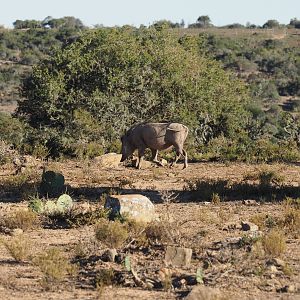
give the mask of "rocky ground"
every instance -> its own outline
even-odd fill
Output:
[[[210,163],[191,163],[188,169],[182,170],[182,164],[175,168],[145,165],[142,170],[121,166],[105,166],[97,161],[90,162],[67,161],[47,163],[47,169],[61,172],[65,177],[67,191],[72,197],[77,208],[83,210],[94,210],[102,206],[106,194],[113,193],[123,194],[132,193],[145,195],[153,202],[160,226],[160,232],[167,233],[150,240],[142,234],[128,238],[124,244],[117,248],[117,257],[112,261],[104,259],[103,252],[109,247],[95,239],[95,225],[71,226],[43,221],[39,226],[22,230],[7,228],[2,224],[0,236],[0,299],[180,299],[186,297],[193,299],[300,299],[300,282],[299,201],[285,201],[285,195],[299,197],[300,166],[295,164],[258,165]],[[3,165],[0,170],[0,209],[1,221],[21,209],[27,210],[29,194],[33,192],[42,171],[41,162],[34,162],[17,175],[12,164]],[[58,249],[76,270],[57,280],[45,280],[45,273],[36,262],[35,257],[53,248]],[[30,244],[30,255],[18,262],[4,245],[21,236]],[[192,249],[191,262],[182,259],[180,267],[177,262],[166,264],[165,254],[171,246]],[[31,174],[24,185],[24,174]],[[197,296],[188,295],[193,288]],[[196,292],[197,287],[207,289]]]

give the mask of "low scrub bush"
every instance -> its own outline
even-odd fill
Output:
[[[8,251],[11,256],[18,262],[26,260],[29,258],[32,250],[32,245],[29,241],[27,237],[23,235],[16,235],[16,236],[12,238],[13,239],[7,241],[3,240],[0,240],[5,247]]]
[[[184,189],[187,191],[192,191],[197,192],[197,196],[199,196],[201,200],[202,199],[207,200],[213,199],[212,198],[214,194],[222,197],[225,196],[226,191],[230,185],[229,181],[227,180],[217,180],[209,179],[205,180],[199,179],[197,180],[187,180]]]
[[[160,222],[151,222],[153,223],[149,223],[145,229],[145,235],[148,241],[152,244],[165,243],[170,241],[170,234],[167,227],[166,228],[166,223]]]
[[[25,231],[31,229],[33,229],[39,227],[41,223],[40,220],[39,216],[37,214],[30,210],[25,210],[21,209],[16,211],[10,215],[3,217],[0,223],[1,226],[11,229],[19,228]]]
[[[39,267],[40,271],[44,274],[43,283],[47,284],[52,283],[57,283],[63,281],[67,275],[75,275],[77,270],[76,266],[71,264],[60,250],[56,248],[50,248],[41,253],[34,258],[33,261],[34,264]]]
[[[22,197],[23,200],[27,200],[31,196],[35,194],[36,194],[38,181],[39,181],[38,174],[34,172],[27,172],[22,174],[12,175],[8,176],[7,178],[0,183],[0,193],[2,193],[5,195],[17,197]]]
[[[249,180],[257,182],[261,187],[268,187],[273,185],[275,186],[279,186],[283,183],[285,179],[284,176],[281,175],[276,172],[278,171],[272,170],[262,169],[264,170],[260,170],[252,174],[248,174],[245,176],[244,177],[244,181],[249,181]]]
[[[75,209],[71,211],[66,220],[68,224],[72,227],[77,227],[87,225],[93,225],[100,221],[102,219],[107,219],[109,215],[109,210],[100,207],[95,209],[90,209],[86,211],[83,212],[79,210]]]
[[[13,151],[11,149],[10,145],[8,145],[5,141],[1,140],[0,141],[0,165],[10,162],[13,156]]]
[[[300,203],[299,198],[295,199],[290,198],[286,198],[286,199],[283,203],[283,214],[281,222],[282,227],[287,231],[287,232],[292,233],[299,237],[300,229]]]
[[[95,226],[95,233],[96,239],[103,243],[107,246],[111,248],[118,248],[122,246],[127,239],[129,235],[125,224],[122,224],[118,221],[110,221],[105,219],[101,219]]]
[[[273,228],[277,226],[279,222],[278,218],[270,215],[262,214],[255,214],[257,215],[253,215],[250,219],[250,222],[252,222],[258,226],[260,230],[262,230],[268,228]]]
[[[286,248],[286,238],[284,232],[277,229],[273,229],[265,235],[262,239],[262,243],[264,251],[265,251],[266,255],[274,257],[281,256],[279,255],[283,254]]]
[[[102,269],[98,271],[95,278],[95,287],[100,289],[106,286],[112,285],[114,278],[114,270],[112,269]]]
[[[283,184],[284,178],[283,176],[279,175],[274,171],[263,171],[256,174],[252,174],[245,176],[243,180],[238,182],[232,182],[228,180],[218,179],[198,179],[186,180],[185,183],[184,189],[189,199],[200,201],[208,201],[213,199],[214,195],[219,195],[220,199],[224,200],[229,199],[249,199],[253,198],[258,199],[278,200],[293,195],[294,197],[300,195],[300,190],[292,186]]]

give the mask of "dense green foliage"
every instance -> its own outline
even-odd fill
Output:
[[[269,20],[264,24],[265,30],[253,25],[229,24],[226,29],[213,27],[209,16],[200,16],[192,29],[184,29],[184,20],[180,24],[164,20],[159,21],[147,28],[143,25],[138,29],[134,27],[87,29],[78,18],[70,17],[55,19],[48,17],[44,21],[27,20],[14,22],[15,30],[0,29],[0,100],[2,104],[19,100],[17,115],[21,121],[6,115],[0,115],[1,139],[23,151],[42,156],[50,153],[55,156],[66,154],[89,157],[108,151],[119,151],[119,136],[132,124],[143,121],[158,121],[165,120],[180,121],[190,126],[189,153],[196,158],[267,161],[272,160],[293,160],[299,157],[300,133],[299,109],[300,105],[300,54],[297,30],[300,20],[294,19],[285,27],[296,28],[289,32],[275,20]]]
[[[137,122],[169,120],[183,122],[191,128],[192,144],[197,147],[208,139],[222,135],[229,138],[236,136],[243,128],[247,114],[245,108],[247,93],[243,84],[228,73],[224,72],[218,63],[197,53],[197,49],[192,47],[188,40],[181,40],[166,32],[153,29],[134,30],[133,29],[101,29],[91,31],[83,35],[75,42],[57,51],[52,57],[45,60],[35,67],[30,77],[24,82],[23,89],[24,100],[19,101],[18,115],[26,118],[32,128],[39,128],[39,137],[44,139],[51,150],[59,148],[73,154],[80,144],[85,144],[87,148],[91,142],[98,142],[105,150],[109,150],[126,128]],[[203,124],[204,118],[209,120],[209,132]]]
[[[60,19],[45,19],[42,27],[42,21],[18,20],[15,23],[15,28],[23,28],[14,30],[0,29],[0,100],[2,104],[14,103],[19,97],[19,93],[18,88],[22,79],[30,72],[31,66],[37,63],[46,56],[51,54],[52,50],[59,47],[73,39],[85,28],[79,26],[81,20],[69,17]],[[52,23],[59,23],[60,26],[55,27]],[[34,26],[37,22],[40,26]]]

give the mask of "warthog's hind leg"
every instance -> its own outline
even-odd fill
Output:
[[[188,164],[187,153],[184,149],[182,150],[184,157],[184,169],[187,168]]]
[[[175,166],[177,162],[181,155],[184,157],[184,169],[187,168],[188,164],[187,157],[187,152],[183,149],[179,149],[177,150],[176,148],[176,155],[175,159],[171,165],[171,167]]]

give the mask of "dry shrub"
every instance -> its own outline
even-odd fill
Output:
[[[29,241],[27,237],[23,235],[18,235],[9,240],[10,241],[1,240],[2,243],[8,251],[11,256],[18,262],[26,260],[30,257],[31,249],[32,249],[32,245]]]
[[[211,208],[207,207],[204,206],[199,209],[199,220],[204,224],[210,224],[215,223],[217,218],[217,214],[211,211]]]
[[[167,225],[162,222],[150,222],[145,229],[145,232],[146,238],[150,243],[155,244],[161,243],[165,243],[170,241],[170,234],[167,227],[165,226]]]
[[[99,298],[100,300],[106,286],[109,286],[113,284],[115,274],[113,269],[102,269],[98,271],[95,278],[95,286],[97,290]]]
[[[250,217],[249,221],[257,225],[261,231],[262,230],[265,229],[265,225],[266,215],[262,213],[258,214],[256,214]]]
[[[130,217],[127,221],[126,219],[126,227],[129,234],[129,236],[130,242],[134,242],[141,246],[146,244],[146,236],[145,231],[148,225],[145,222],[137,221],[131,218]]]
[[[212,204],[217,205],[219,205],[221,203],[221,199],[218,193],[213,193],[212,196],[211,200]]]
[[[24,200],[28,200],[30,196],[36,194],[37,190],[37,186],[40,179],[40,174],[34,170],[30,170],[25,173],[21,173],[16,175],[11,175],[9,176],[4,180],[0,183],[0,189],[2,192],[12,194],[17,196],[21,196]]]
[[[279,219],[272,216],[261,213],[259,214],[254,215],[250,218],[250,222],[251,222],[257,225],[261,231],[262,230],[268,228],[273,228],[277,226],[279,222],[278,220]]]
[[[283,203],[283,216],[281,222],[282,227],[288,232],[291,233],[295,234],[296,237],[299,236],[300,226],[300,199],[298,198],[296,199],[286,198],[284,202]]]
[[[98,271],[95,278],[95,284],[96,288],[102,286],[107,286],[112,284],[114,279],[114,270],[112,269],[102,269]]]
[[[276,229],[272,229],[270,232],[265,235],[262,239],[262,243],[264,250],[266,254],[274,257],[279,256],[285,251],[286,247],[286,240],[284,232]]]
[[[258,239],[258,240],[254,242],[251,246],[251,252],[253,257],[255,258],[259,258],[261,259],[265,257],[265,252],[262,240],[260,239]]]
[[[294,236],[299,236],[300,226],[300,210],[299,210],[292,208],[288,208],[284,213],[283,219],[282,222],[283,227],[290,233],[292,233],[296,235]]]
[[[85,246],[84,243],[80,242],[76,244],[73,249],[75,259],[76,258],[85,258],[87,255],[87,251]]]
[[[95,226],[95,233],[96,239],[103,243],[107,246],[111,248],[118,248],[122,246],[127,239],[129,235],[127,230],[126,225],[122,224],[118,221],[110,221],[105,219],[101,219]]]
[[[43,281],[46,284],[56,282],[60,282],[65,279],[66,275],[74,275],[77,269],[75,265],[70,264],[70,263],[65,256],[59,249],[55,248],[51,248],[46,250],[42,253],[38,255],[33,259],[33,263],[40,269],[44,276]]]
[[[92,225],[96,223],[103,218],[107,218],[109,215],[109,210],[99,207],[95,208],[97,209],[91,209],[91,208],[85,211],[80,211],[82,210],[74,208],[76,209],[71,210],[67,217],[67,222],[70,226],[74,227],[78,227],[88,225]]]
[[[264,169],[259,170],[254,173],[248,174],[245,175],[243,179],[245,181],[257,181],[260,186],[265,187],[274,185],[275,186],[279,186],[283,183],[285,179],[283,175],[278,174],[276,170],[270,170],[266,168],[262,168]]]
[[[25,231],[26,230],[33,229],[39,227],[41,223],[40,222],[39,216],[34,212],[30,210],[20,210],[22,209],[15,211],[13,214],[6,216],[1,220],[0,225],[7,228],[11,229],[20,228]]]

